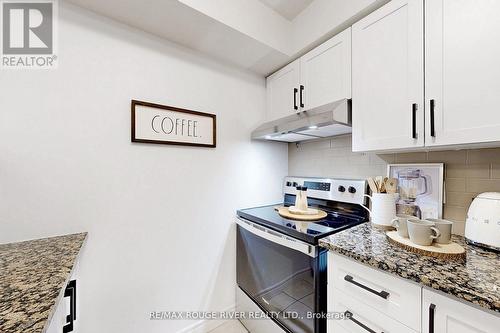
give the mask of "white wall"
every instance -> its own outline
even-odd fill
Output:
[[[0,71],[0,242],[87,231],[89,236],[81,261],[79,324],[82,332],[176,332],[192,323],[181,321],[149,321],[149,312],[156,310],[222,310],[234,305],[235,272],[235,240],[233,218],[236,208],[271,203],[280,200],[282,178],[287,172],[287,146],[282,144],[254,143],[249,140],[250,132],[264,118],[265,92],[264,79],[216,63],[182,48],[61,2],[59,36],[59,69],[50,71]],[[216,149],[191,148],[130,143],[130,102],[132,98],[188,108],[217,114],[218,145]]]

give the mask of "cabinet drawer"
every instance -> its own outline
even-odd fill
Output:
[[[369,332],[384,333],[416,333],[415,331],[395,320],[381,313],[369,306],[355,299],[335,288],[333,288],[333,294],[331,298],[333,304],[332,309],[335,312],[346,313],[347,310],[351,315],[351,319],[335,320],[330,320],[329,325],[329,333],[345,332],[348,333],[365,333]]]
[[[421,303],[421,287],[415,284],[376,270],[355,262],[339,255],[333,254],[330,252],[328,262],[329,267],[328,282],[328,287],[329,291],[337,289],[351,297],[417,331],[420,331]]]

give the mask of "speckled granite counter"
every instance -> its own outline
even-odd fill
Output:
[[[500,255],[465,244],[463,237],[453,235],[453,241],[462,245],[466,250],[466,259],[461,261],[444,260],[415,254],[402,249],[389,243],[383,231],[372,227],[369,223],[366,223],[330,236],[320,240],[320,245],[340,254],[344,255],[362,263],[416,282],[459,298],[496,312],[500,312]]]
[[[62,296],[80,250],[87,236],[87,233],[75,234],[0,245],[0,333],[40,333],[45,332],[55,309]]]

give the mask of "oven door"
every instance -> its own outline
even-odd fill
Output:
[[[277,323],[288,332],[299,333],[313,333],[326,332],[326,320],[316,316],[326,311],[326,250],[300,241],[238,217],[237,222],[237,282],[240,289]]]

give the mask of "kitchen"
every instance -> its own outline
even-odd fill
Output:
[[[494,42],[500,33],[500,25],[493,15],[500,11],[499,1],[359,0],[270,0],[206,1],[62,0],[53,2],[52,53],[56,68],[0,68],[2,145],[0,229],[0,331],[5,332],[344,332],[495,332],[500,322],[498,200],[500,185],[500,115],[497,111],[500,48]],[[435,237],[446,232],[432,218],[451,220],[450,244],[415,245],[410,236],[392,239],[405,230],[392,224],[424,229]],[[185,119],[196,125],[197,137],[169,134],[169,119]],[[35,1],[2,1],[2,12],[18,12]],[[385,178],[398,180],[397,194],[378,191]],[[391,196],[394,201],[383,210],[370,198]],[[174,320],[152,314],[173,311],[192,315]],[[312,222],[297,220],[308,211],[328,216]],[[439,257],[435,250],[457,244],[456,253]],[[28,29],[47,45],[46,34],[33,27]],[[430,208],[418,200],[437,195]],[[21,51],[10,53],[3,44],[2,56],[20,56]],[[296,314],[328,315],[301,320]],[[308,208],[292,215],[294,206]],[[34,7],[45,16],[45,8]],[[375,188],[367,183],[374,177]]]

